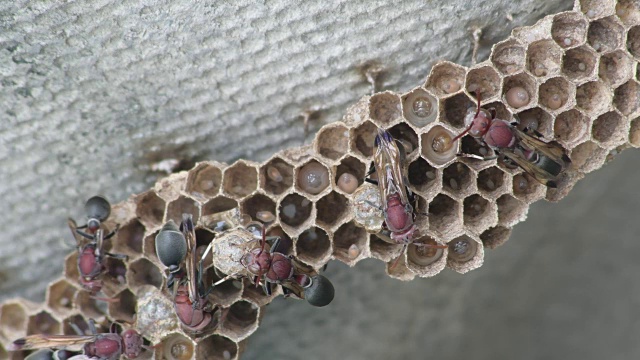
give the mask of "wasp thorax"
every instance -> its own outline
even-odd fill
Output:
[[[430,116],[433,110],[431,103],[428,98],[422,97],[417,97],[413,102],[412,107],[412,111],[416,116],[421,118],[425,118]]]

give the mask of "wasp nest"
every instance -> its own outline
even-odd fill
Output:
[[[348,110],[342,121],[323,126],[310,146],[281,151],[263,164],[241,160],[231,165],[210,161],[157,182],[154,188],[115,206],[105,226],[121,225],[110,251],[129,255],[128,261],[110,260],[103,293],[119,301],[109,303],[104,310],[101,302],[78,289],[77,252],[67,256],[64,277],[49,286],[45,303],[38,305],[22,300],[6,301],[0,308],[0,358],[23,359],[24,352],[6,352],[10,340],[31,333],[69,333],[68,324],[82,318],[137,322],[137,327],[155,347],[154,354],[147,351],[143,356],[159,359],[238,359],[246,338],[257,329],[265,305],[281,292],[268,296],[247,281],[227,281],[210,293],[211,302],[220,305],[228,312],[214,332],[194,337],[181,329],[166,291],[166,273],[155,252],[154,239],[166,220],[180,222],[182,213],[193,213],[198,245],[204,247],[216,237],[212,229],[233,210],[267,224],[267,235],[276,235],[291,243],[291,254],[317,270],[334,258],[352,266],[364,258],[375,258],[387,263],[388,276],[403,280],[436,275],[446,267],[463,274],[482,265],[485,249],[494,249],[508,240],[513,226],[526,218],[529,204],[544,198],[555,202],[565,196],[580,178],[601,166],[625,148],[640,146],[640,7],[636,1],[576,1],[576,10],[547,17],[533,26],[514,30],[511,37],[494,46],[489,60],[469,68],[448,62],[436,63],[424,84],[404,94],[386,91],[365,97]],[[565,148],[573,164],[563,173],[556,189],[546,188],[518,168],[509,168],[497,162],[457,157],[458,152],[483,155],[483,149],[469,137],[464,137],[445,152],[443,146],[463,130],[466,111],[475,106],[475,93],[482,93],[484,107],[494,107],[499,118],[511,120],[515,114],[522,123]],[[422,242],[449,244],[445,249],[390,244],[378,237],[383,221],[380,211],[372,205],[381,203],[377,187],[363,182],[374,153],[374,137],[379,126],[401,142],[407,153],[404,165],[410,188],[417,197],[418,211],[429,215],[416,217]],[[219,280],[224,274],[214,269],[216,259],[205,262],[208,283]]]

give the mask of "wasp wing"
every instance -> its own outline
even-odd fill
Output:
[[[542,168],[531,162],[525,159],[525,158],[509,149],[501,149],[501,153],[512,161],[520,167],[527,173],[533,177],[539,182],[546,186],[554,188],[558,186],[556,182],[557,176],[550,173],[546,171]]]
[[[84,336],[70,335],[53,335],[37,334],[35,335],[31,335],[15,340],[10,347],[10,351],[14,351],[36,349],[44,348],[65,347],[83,344],[95,341],[97,339],[97,335],[88,335]]]
[[[385,197],[382,200],[382,206],[385,211],[387,207],[386,197],[397,192],[403,204],[408,204],[409,202],[405,186],[401,167],[402,163],[400,150],[390,134],[384,130],[378,128],[378,134],[375,141],[377,149],[374,155],[374,161],[378,177],[378,184],[381,195]]]
[[[181,228],[187,244],[187,254],[185,258],[186,266],[185,265],[187,276],[189,297],[191,302],[194,303],[198,301],[197,284],[197,278],[198,273],[196,269],[196,241],[194,225],[191,214],[184,213]]]
[[[571,162],[570,158],[566,154],[564,149],[558,145],[547,143],[532,136],[516,127],[512,127],[516,135],[524,146],[525,146],[532,150],[537,151],[552,160],[561,165],[564,170]]]

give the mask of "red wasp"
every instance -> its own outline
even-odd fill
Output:
[[[83,349],[83,355],[74,356],[73,359],[119,360],[122,353],[129,359],[137,358],[141,353],[144,347],[142,336],[132,329],[124,330],[120,335],[116,331],[115,323],[112,325],[109,333],[98,333],[94,322],[91,318],[88,323],[92,335],[47,335],[43,334],[31,335],[15,340],[9,350],[14,351],[47,348],[56,348],[84,344]]]
[[[491,108],[487,110],[481,108],[481,98],[478,94],[477,109],[474,114],[473,110],[470,110],[465,120],[468,127],[451,141],[453,142],[468,133],[481,144],[485,144],[495,152],[495,156],[486,157],[470,154],[460,154],[463,156],[487,160],[498,158],[507,166],[518,166],[542,184],[556,189],[558,177],[571,163],[563,148],[554,143],[547,143],[531,136],[530,132],[541,138],[543,135],[535,130],[527,128],[523,130],[518,129],[516,122],[510,123],[505,120],[497,119],[495,109]]]

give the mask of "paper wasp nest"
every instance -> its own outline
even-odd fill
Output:
[[[436,63],[424,84],[403,94],[384,92],[364,97],[347,111],[343,119],[322,128],[310,146],[281,151],[263,164],[240,160],[231,165],[210,161],[159,181],[154,188],[115,206],[106,227],[122,226],[112,243],[113,251],[130,255],[127,262],[112,259],[105,294],[120,300],[107,305],[106,318],[133,322],[136,311],[139,330],[157,320],[158,327],[143,334],[154,344],[160,344],[150,356],[159,359],[235,359],[240,355],[245,339],[257,329],[265,305],[276,296],[268,297],[247,281],[225,282],[210,294],[212,301],[228,310],[228,315],[215,332],[194,338],[180,329],[169,298],[157,295],[166,283],[163,267],[155,254],[154,239],[163,223],[170,219],[179,222],[183,212],[192,213],[197,224],[197,245],[207,245],[215,236],[210,229],[227,212],[236,208],[253,219],[268,222],[268,235],[278,235],[293,243],[291,254],[317,269],[333,259],[352,265],[368,257],[386,262],[389,276],[403,280],[436,275],[446,267],[463,274],[482,265],[485,249],[494,249],[508,240],[513,226],[525,218],[530,204],[544,198],[555,202],[565,196],[580,178],[601,166],[626,147],[640,147],[640,7],[636,1],[597,1],[577,0],[576,10],[549,16],[530,27],[515,29],[511,37],[495,45],[489,59],[470,68],[447,62]],[[536,123],[546,142],[555,140],[565,148],[573,163],[563,176],[557,189],[547,189],[519,169],[509,169],[497,162],[455,157],[458,152],[479,154],[479,146],[466,136],[447,154],[432,151],[437,142],[463,132],[466,109],[475,106],[473,92],[482,92],[484,108],[495,107],[499,118],[511,120],[514,114],[527,123]],[[429,215],[416,217],[423,241],[449,243],[449,249],[429,251],[411,245],[402,253],[402,245],[392,245],[377,237],[383,220],[379,211],[364,201],[379,202],[378,188],[362,182],[372,160],[376,127],[386,128],[408,151],[405,167],[411,190],[417,195],[419,210]],[[82,317],[106,320],[99,303],[78,288],[76,262],[76,252],[66,258],[64,277],[50,285],[44,305],[19,300],[7,301],[0,308],[0,358],[22,359],[26,354],[5,351],[11,339],[34,333],[70,333],[68,323]],[[219,280],[210,260],[207,264],[208,281]],[[506,101],[514,87],[521,101]],[[304,183],[307,176],[314,176],[314,182]],[[398,266],[390,266],[401,255]]]

